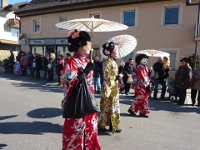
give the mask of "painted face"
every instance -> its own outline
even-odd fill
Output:
[[[147,58],[143,58],[140,62],[142,64],[146,65],[147,63]]]
[[[84,55],[88,55],[90,52],[92,48],[92,46],[91,42],[88,41],[86,46],[84,46],[80,49],[80,53]]]
[[[115,59],[119,57],[119,49],[117,45],[115,45],[114,49],[111,54],[111,58],[112,57]]]

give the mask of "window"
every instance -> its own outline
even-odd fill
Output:
[[[164,25],[175,25],[179,24],[179,10],[180,10],[179,6],[175,6],[173,7],[165,7],[164,10]]]
[[[41,23],[40,19],[34,19],[33,22],[33,33],[36,33],[41,31],[41,27],[40,23]]]
[[[91,13],[93,14],[89,14],[89,18],[94,17],[95,18],[99,18],[100,19],[101,18],[100,13]]]
[[[123,11],[123,24],[124,24],[130,27],[135,27],[136,25],[136,10],[131,10],[127,11]]]
[[[59,22],[63,22],[68,20],[66,16],[63,16],[59,17]],[[59,28],[59,31],[67,31],[67,29]]]
[[[18,37],[19,35],[19,29],[15,28],[11,28],[11,33],[13,37]]]

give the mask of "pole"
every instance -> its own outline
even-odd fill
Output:
[[[199,37],[200,36],[199,32],[199,28],[200,22],[199,24],[200,21],[200,17],[199,19],[200,15],[200,1],[198,4],[198,11],[197,24],[197,37]],[[198,40],[196,40],[195,49],[195,57],[194,68],[198,67],[197,66],[197,59],[198,45]]]

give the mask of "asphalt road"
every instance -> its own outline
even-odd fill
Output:
[[[61,150],[63,117],[62,119],[60,105],[63,96],[61,88],[56,86],[56,83],[47,83],[43,80],[38,81],[36,80],[31,80],[27,77],[17,77],[13,75],[6,75],[0,72],[0,149],[7,150]],[[99,133],[99,139],[103,150],[200,150],[200,108],[186,105],[187,106],[179,106],[173,103],[166,101],[160,101],[150,100],[150,105],[151,113],[149,118],[132,117],[126,112],[133,100],[133,96],[120,96],[121,112],[121,122],[120,126],[123,131],[121,133],[113,135],[109,133]],[[99,103],[100,96],[96,95]]]

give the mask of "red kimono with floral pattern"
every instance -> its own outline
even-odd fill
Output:
[[[101,150],[100,144],[99,144],[98,140],[97,117],[97,113],[94,113],[89,115],[82,118],[75,119],[71,118],[65,118],[65,120],[63,130],[63,150]],[[64,95],[70,95],[75,79],[76,81],[77,70],[78,68],[77,59],[83,68],[85,68],[88,62],[88,59],[79,55],[76,54],[70,58],[67,63],[67,66],[65,71],[65,75],[67,76],[71,76],[72,78],[68,84],[64,84]],[[87,78],[88,84],[92,92],[93,94],[94,92],[94,88],[92,80],[93,74],[92,70],[87,76]]]
[[[149,113],[148,100],[149,94],[146,89],[146,87],[150,84],[150,80],[148,68],[144,65],[140,64],[141,65],[138,65],[136,69],[136,73],[137,81],[135,87],[134,85],[135,93],[135,100],[132,104],[131,108],[136,114],[138,111],[142,114],[144,114],[144,115]]]

